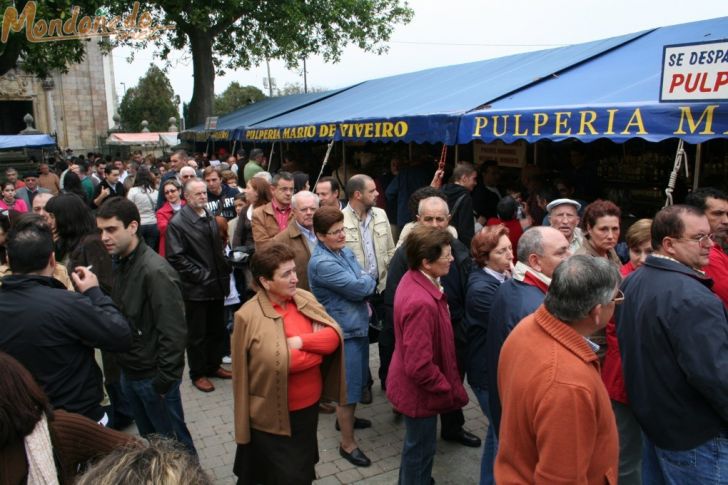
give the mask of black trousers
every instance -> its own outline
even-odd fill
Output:
[[[197,301],[185,300],[185,306],[187,326],[187,354],[190,376],[192,380],[211,375],[220,367],[225,347],[225,339],[230,339],[225,327],[223,300]]]

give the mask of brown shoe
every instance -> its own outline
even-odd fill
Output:
[[[203,392],[211,392],[215,390],[214,385],[205,377],[201,377],[194,380],[193,385],[199,390]]]
[[[336,410],[336,409],[335,405],[329,402],[320,402],[319,405],[319,413],[328,414],[333,414]]]
[[[232,379],[232,372],[225,369],[221,367],[219,367],[212,375],[212,377],[216,377],[222,379]]]

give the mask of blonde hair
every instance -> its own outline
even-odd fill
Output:
[[[76,485],[209,485],[213,484],[210,479],[201,468],[196,459],[177,442],[169,439],[159,438],[151,438],[148,446],[124,447],[117,449],[95,464],[83,475],[76,481]]]

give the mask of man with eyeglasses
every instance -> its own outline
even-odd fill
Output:
[[[313,217],[315,212],[319,207],[319,199],[317,195],[309,191],[300,191],[291,198],[293,218],[285,229],[273,238],[273,241],[282,243],[294,250],[296,270],[298,277],[297,287],[309,291],[307,268],[312,253],[318,241],[313,229]]]
[[[659,211],[652,222],[651,237],[654,251],[640,268],[627,277],[621,287],[624,293],[624,303],[618,307],[615,317],[627,393],[632,410],[646,437],[643,470],[650,470],[649,483],[724,483],[716,472],[728,466],[728,374],[726,363],[728,352],[728,313],[720,300],[710,289],[714,282],[700,270],[708,264],[713,241],[709,220],[700,209],[686,205],[675,205]]]
[[[278,234],[284,231],[293,217],[291,208],[291,204],[294,188],[294,180],[291,173],[283,171],[279,171],[273,179],[272,186],[273,199],[268,203],[253,210],[252,222],[252,231],[255,244],[256,250],[260,250]]]
[[[709,263],[701,269],[714,281],[712,291],[720,297],[724,304],[728,307],[728,256],[724,250],[728,245],[728,194],[715,188],[705,187],[694,191],[686,197],[686,204],[693,206],[703,211],[708,220],[711,232],[714,234],[716,243],[712,246],[709,257]]]
[[[467,356],[467,339],[464,321],[465,297],[468,279],[473,267],[469,249],[454,237],[450,243],[454,260],[450,267],[448,274],[441,277],[441,281],[448,303],[455,342],[458,365],[462,378],[465,367],[465,360]],[[382,329],[378,340],[380,359],[379,377],[384,389],[395,345],[394,330],[394,299],[397,287],[408,269],[406,256],[407,240],[395,251],[388,269],[385,289],[383,293],[385,316]],[[448,229],[450,220],[450,216],[447,197],[438,190],[431,187],[423,187],[414,192],[412,196],[418,198],[422,195],[428,195],[420,200],[416,217],[416,225],[424,225],[441,229]],[[440,415],[441,423],[441,435],[444,440],[455,442],[471,447],[478,447],[482,444],[479,438],[463,428],[464,418],[462,408]]]

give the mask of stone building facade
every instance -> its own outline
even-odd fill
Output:
[[[117,105],[112,56],[103,54],[96,39],[91,39],[87,41],[85,59],[80,63],[69,66],[67,74],[55,72],[49,79],[41,80],[22,71],[11,71],[0,77],[0,134],[17,134],[26,126],[22,118],[29,112],[35,120],[35,128],[43,133],[55,134],[60,148],[72,148],[76,154],[98,150],[102,139],[106,138],[109,128],[114,125],[112,117]]]

